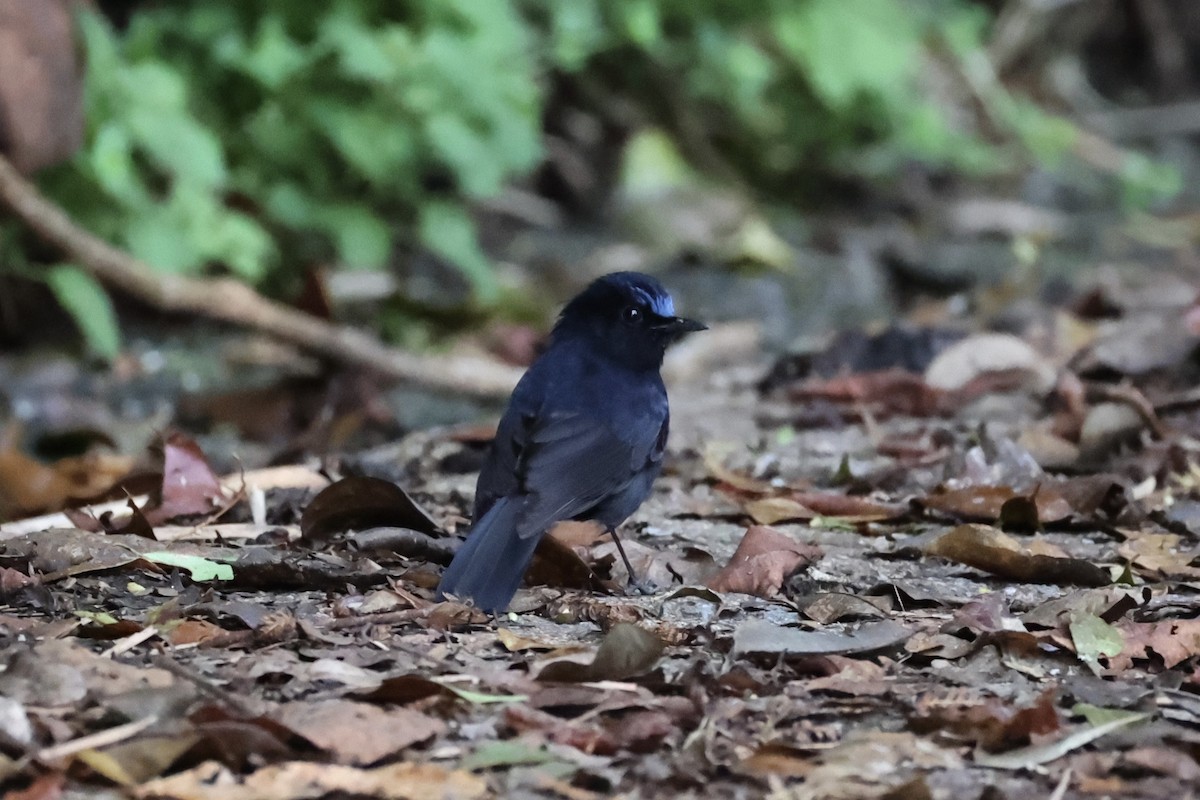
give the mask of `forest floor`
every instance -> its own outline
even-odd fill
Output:
[[[1200,393],[1196,389],[1200,310],[1191,278],[1149,272],[1080,286],[1053,304],[1031,300],[996,333],[957,324],[944,308],[881,331],[847,331],[811,354],[773,359],[743,349],[733,358],[697,338],[670,362],[673,425],[667,465],[652,497],[624,527],[625,548],[654,593],[631,594],[613,543],[587,524],[556,528],[507,614],[492,618],[457,602],[434,602],[436,581],[464,531],[474,479],[491,432],[486,423],[426,427],[334,459],[273,458],[281,467],[230,468],[253,444],[167,433],[153,457],[101,454],[36,463],[10,439],[0,449],[0,508],[10,517],[121,481],[135,498],[0,525],[0,785],[13,800],[84,797],[197,799],[598,797],[860,798],[1193,797],[1200,773]],[[226,397],[221,408],[267,429],[297,415],[279,396]],[[358,383],[342,378],[323,436],[375,413]],[[731,341],[730,328],[716,327],[713,341]]]

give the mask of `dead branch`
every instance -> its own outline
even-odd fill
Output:
[[[419,355],[388,347],[370,335],[350,327],[337,325],[268,299],[238,281],[229,278],[205,279],[159,273],[143,262],[76,225],[61,208],[41,194],[35,186],[21,176],[9,161],[0,155],[0,200],[17,218],[108,287],[122,291],[162,311],[197,315],[265,333],[337,362],[366,368],[389,378],[421,384],[427,387],[480,396],[503,396],[510,392],[519,376],[518,370],[483,357],[463,354],[435,356]]]

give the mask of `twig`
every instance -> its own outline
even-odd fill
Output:
[[[226,691],[207,678],[164,654],[154,659],[154,665],[193,685],[202,693],[226,708],[248,717],[258,716],[263,710],[253,706],[261,704],[258,700],[243,698]]]
[[[158,716],[151,715],[132,722],[116,726],[53,746],[45,748],[37,752],[36,757],[38,761],[45,762],[54,761],[83,751],[112,745],[130,739],[156,724],[159,720]]]
[[[266,333],[330,359],[367,368],[389,378],[414,382],[430,387],[480,396],[502,396],[510,392],[519,376],[517,369],[474,355],[421,356],[391,348],[358,329],[336,325],[268,299],[233,278],[205,279],[162,273],[78,226],[67,214],[18,173],[9,161],[0,156],[0,202],[41,237],[61,250],[105,285],[126,293],[162,311],[197,315]]]
[[[1159,440],[1167,438],[1169,431],[1159,417],[1154,406],[1149,402],[1143,393],[1131,385],[1127,384],[1112,386],[1101,384],[1088,384],[1087,389],[1087,396],[1089,400],[1099,400],[1123,404],[1135,411],[1144,423],[1155,435]]]

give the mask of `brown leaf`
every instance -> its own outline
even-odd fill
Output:
[[[606,680],[624,680],[647,672],[656,664],[664,649],[663,642],[653,634],[631,623],[619,623],[610,630],[602,641],[592,662],[587,664],[564,660],[547,664],[538,675],[538,681],[587,682]]]
[[[177,517],[208,515],[219,509],[226,499],[219,478],[212,469],[199,445],[191,438],[179,432],[172,432],[165,437],[162,443],[163,455],[163,475],[159,502],[142,510],[152,526]]]
[[[1124,638],[1124,645],[1119,655],[1109,658],[1108,665],[1111,670],[1122,671],[1131,668],[1134,661],[1160,660],[1168,670],[1200,653],[1200,619],[1182,619],[1157,622],[1137,622],[1123,618],[1114,624]]]
[[[190,644],[201,643],[225,633],[224,629],[219,626],[204,620],[189,619],[181,621],[178,625],[171,626],[166,632],[167,639],[175,646]]]
[[[40,776],[24,789],[7,791],[4,795],[5,800],[59,800],[63,795],[64,785],[66,781],[66,776],[60,773],[48,773]]]
[[[1194,580],[1200,578],[1200,568],[1190,566],[1200,554],[1200,549],[1185,545],[1182,537],[1176,534],[1161,534],[1138,532],[1131,535],[1118,549],[1118,554],[1157,578],[1161,579],[1168,578]]]
[[[757,523],[761,525],[771,525],[782,522],[809,520],[817,516],[815,512],[792,498],[779,496],[754,499],[745,503],[744,508],[747,514]]]
[[[473,800],[487,796],[487,783],[482,778],[463,771],[451,771],[437,765],[417,762],[401,762],[370,769],[363,769],[347,766],[295,761],[261,768],[248,775],[237,776],[217,762],[206,762],[188,771],[144,784],[132,790],[132,796],[141,800],[168,798],[175,800],[318,800],[327,796],[371,797],[377,800]]]
[[[425,511],[400,487],[390,481],[368,476],[352,476],[333,483],[315,496],[303,513],[300,525],[302,538],[311,543],[320,543],[334,534],[377,527],[395,527],[413,530],[432,536],[441,535],[439,527]]]
[[[62,509],[66,505],[94,499],[103,495],[128,473],[134,461],[130,458],[100,451],[93,451],[83,455],[61,459],[51,464],[43,463],[26,455],[17,449],[18,430],[10,428],[0,439],[0,518],[17,518],[35,513]]]
[[[927,555],[940,557],[970,566],[1000,577],[1024,582],[1066,585],[1103,586],[1112,583],[1106,571],[1086,560],[1034,553],[1015,539],[993,527],[967,524],[959,526],[931,542],[925,549]]]
[[[884,504],[862,497],[831,492],[795,492],[791,498],[820,516],[835,517],[843,521],[860,522],[880,521],[898,518],[908,513],[908,506],[903,504]]]
[[[537,546],[534,557],[526,574],[525,581],[527,585],[534,586],[542,585],[555,587],[597,590],[603,589],[603,585],[593,571],[572,546],[565,544],[556,537],[544,536]]]
[[[903,370],[891,369],[882,371],[835,377],[827,380],[813,380],[790,389],[789,393],[795,400],[824,399],[835,403],[856,404],[866,404],[874,408],[877,413],[923,417],[940,413],[945,400],[943,392],[927,384],[922,377]]]
[[[753,526],[747,530],[728,564],[716,575],[708,581],[707,586],[717,592],[737,592],[764,597],[775,596],[790,575],[821,557],[824,553],[816,546],[797,541],[776,529],[765,526]]]
[[[407,747],[434,737],[445,730],[445,723],[413,710],[404,708],[383,709],[376,705],[345,700],[322,700],[324,701],[284,703],[271,714],[273,718],[320,748],[329,752],[341,763],[356,765],[368,765],[395,754]]]
[[[921,502],[924,507],[965,521],[994,522],[1001,520],[1006,504],[1022,499],[1036,507],[1036,516],[1033,521],[1039,524],[1050,524],[1064,520],[1072,515],[1073,510],[1069,502],[1051,486],[1041,485],[1030,494],[1020,493],[1008,486],[974,486],[957,489],[942,490],[926,496]],[[1028,510],[1024,515],[1027,519],[1033,516]]]
[[[1056,707],[1056,692],[1048,688],[1032,706],[1014,707],[998,698],[961,695],[962,704],[939,702],[918,701],[919,714],[912,722],[914,729],[920,732],[947,730],[963,741],[973,743],[990,752],[997,752],[1027,745],[1036,737],[1055,733],[1062,728],[1062,719]]]

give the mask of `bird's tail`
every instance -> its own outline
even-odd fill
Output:
[[[540,537],[534,536],[523,538],[518,535],[516,523],[519,506],[508,498],[501,498],[475,524],[443,575],[438,588],[438,598],[450,593],[462,599],[471,598],[477,607],[489,612],[499,613],[505,610],[519,586],[533,555]]]

